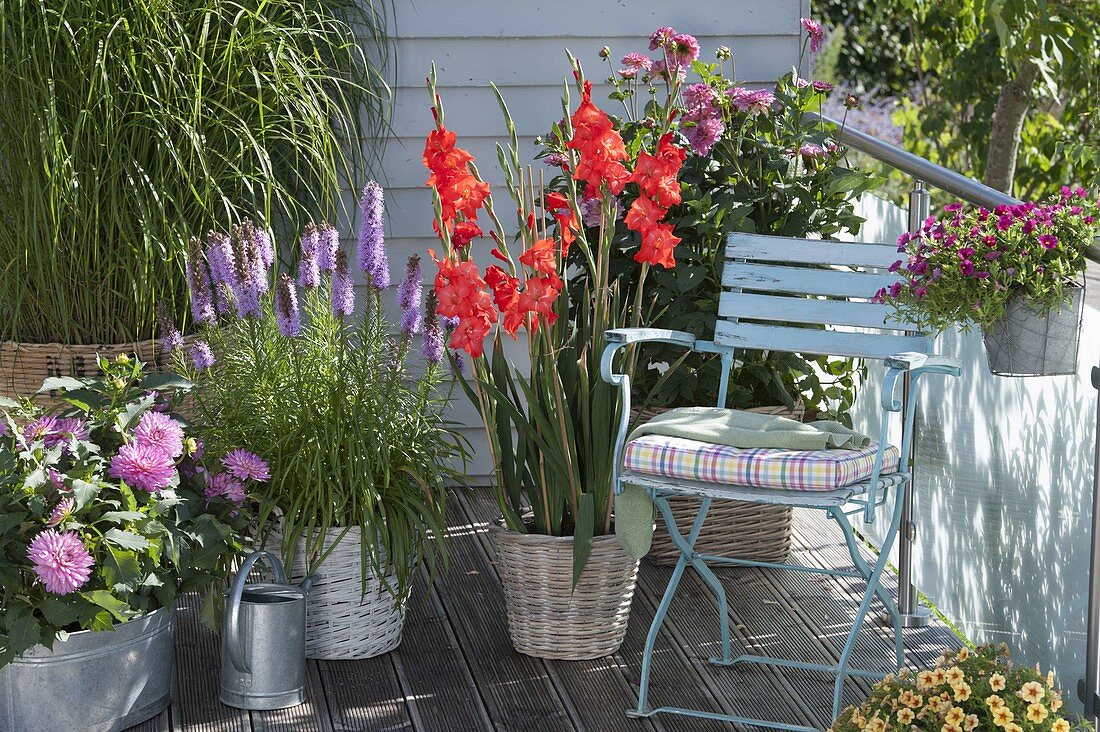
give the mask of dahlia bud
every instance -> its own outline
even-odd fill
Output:
[[[117,355],[115,360],[116,364],[123,366],[131,364],[131,359],[125,353],[121,353]]]
[[[726,60],[731,59],[733,55],[731,50],[728,46],[720,45],[716,50],[716,58],[719,60]]]
[[[850,93],[846,95],[844,102],[844,106],[848,109],[854,109],[860,106],[861,101],[859,97]]]
[[[600,59],[606,59],[610,57],[611,51],[610,47],[605,45],[600,49],[599,54]]]

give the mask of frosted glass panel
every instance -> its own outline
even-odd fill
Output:
[[[1017,379],[992,376],[987,369],[980,334],[949,333],[937,339],[937,352],[962,359],[963,375],[958,380],[929,377],[921,384],[916,448],[915,515],[918,525],[914,567],[916,584],[971,640],[1009,642],[1020,661],[1054,668],[1070,705],[1077,710],[1076,683],[1083,676],[1092,499],[1093,454],[1097,394],[1089,382],[1089,371],[1100,359],[1100,312],[1096,308],[1099,283],[1094,281],[1084,319],[1078,376]],[[857,407],[857,424],[877,430],[876,402],[882,369],[874,369]]]

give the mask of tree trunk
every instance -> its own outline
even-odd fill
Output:
[[[1033,86],[1038,74],[1038,67],[1031,60],[1025,60],[1017,70],[1017,74],[1002,87],[993,117],[983,182],[988,186],[1011,195],[1022,128],[1030,105]]]

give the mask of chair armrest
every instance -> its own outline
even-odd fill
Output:
[[[673,330],[645,328],[620,328],[606,331],[605,336],[607,343],[601,359],[601,365],[600,369],[603,380],[612,385],[620,385],[623,375],[614,373],[612,369],[612,363],[615,353],[620,349],[631,344],[642,343],[665,343],[684,346],[689,349],[694,349],[697,339],[689,333]]]
[[[625,345],[640,342],[663,342],[682,345],[686,347],[692,347],[697,339],[691,333],[666,329],[644,328],[620,328],[606,331],[605,337],[608,342]]]
[[[885,359],[886,368],[910,372],[918,370],[928,373],[942,373],[954,376],[959,376],[961,372],[961,364],[958,359],[912,352],[903,352],[891,356]]]

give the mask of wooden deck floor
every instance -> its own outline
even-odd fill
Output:
[[[630,720],[623,711],[635,705],[643,641],[670,572],[643,561],[626,641],[616,656],[588,662],[546,662],[514,653],[507,638],[503,600],[485,527],[497,512],[490,491],[474,488],[452,503],[449,565],[430,588],[425,582],[414,592],[402,645],[393,654],[363,661],[309,662],[309,700],[295,709],[251,714],[224,706],[217,701],[217,638],[200,624],[196,607],[185,599],[178,612],[176,688],[171,709],[130,732],[198,732],[402,730],[430,732],[503,731],[686,732],[736,729],[733,725],[681,717]],[[779,672],[761,667],[717,669],[706,662],[716,647],[715,607],[708,589],[689,571],[657,644],[651,702],[670,703],[827,727],[832,685],[827,676],[806,672]],[[835,660],[854,609],[858,582],[796,573],[733,568],[720,571],[729,594],[735,642],[758,653],[808,660]],[[846,555],[840,533],[817,512],[796,512],[795,557],[808,564],[838,563]],[[925,664],[957,640],[944,625],[906,631],[909,664]],[[860,635],[857,665],[884,669],[893,654],[888,632],[869,628]],[[849,682],[846,698],[854,702],[866,692],[866,682]]]

